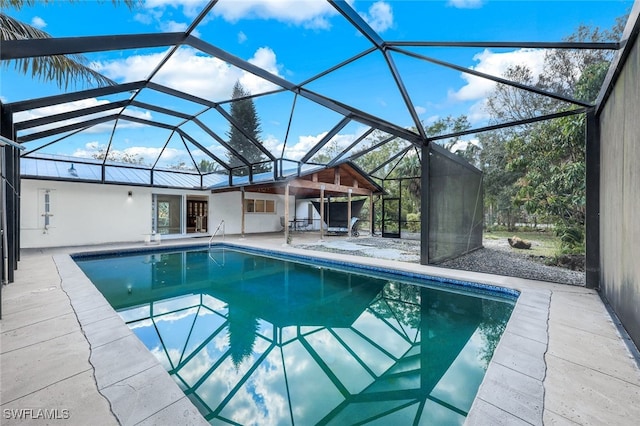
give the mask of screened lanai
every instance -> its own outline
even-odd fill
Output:
[[[576,82],[558,82],[556,91],[503,74],[504,67],[491,67],[488,59],[500,54],[544,55],[550,51],[603,52],[615,65],[637,32],[637,4],[597,2],[562,15],[553,2],[531,2],[514,9],[504,2],[488,3],[496,18],[487,17],[470,33],[462,18],[477,13],[454,2],[297,2],[308,6],[290,15],[268,2],[235,2],[223,0],[170,6],[145,2],[135,6],[74,4],[50,5],[51,11],[69,8],[87,20],[71,26],[43,7],[36,12],[48,22],[49,38],[2,39],[3,84],[0,134],[23,147],[21,151],[7,144],[2,174],[7,183],[3,250],[7,259],[3,277],[10,282],[20,256],[20,179],[28,179],[203,190],[222,185],[232,188],[255,183],[279,181],[352,162],[386,188],[401,170],[404,176],[421,181],[418,212],[451,206],[440,213],[453,224],[443,232],[435,231],[427,213],[419,216],[419,233],[423,247],[434,247],[435,240],[453,232],[466,237],[467,250],[483,226],[476,218],[482,187],[463,197],[470,213],[454,221],[450,212],[460,212],[460,204],[437,201],[434,194],[452,194],[450,188],[469,189],[461,177],[457,185],[449,177],[472,170],[461,157],[450,170],[440,170],[443,186],[429,190],[434,171],[424,160],[441,147],[450,153],[457,147],[475,143],[478,134],[572,116],[591,115],[619,70],[612,66],[598,99],[576,99],[563,88]],[[33,60],[46,69],[48,59],[61,55],[83,55],[86,63],[107,79],[90,77],[82,87],[41,81],[15,71]],[[598,197],[600,175],[596,163],[587,163],[587,247],[588,279],[594,287],[599,279]],[[479,114],[488,92],[477,89],[483,84],[511,91],[515,99],[554,103],[553,111],[524,111],[524,104],[514,103],[515,114],[499,118]],[[621,37],[596,41],[563,38],[577,26],[607,15],[609,22],[632,13]],[[435,117],[454,116],[463,112],[473,118],[467,128],[427,129]],[[246,106],[253,107],[261,132],[238,119]],[[10,28],[9,16],[28,21],[33,13],[27,8],[3,14],[3,27]],[[180,15],[180,25],[161,25],[153,19],[163,13]],[[444,82],[457,79],[457,87]],[[417,16],[425,23],[416,26]]]

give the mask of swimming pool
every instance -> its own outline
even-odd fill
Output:
[[[424,424],[463,424],[492,354],[514,306],[515,294],[426,280],[419,277],[326,262],[312,262],[307,259],[256,251],[221,248],[192,248],[180,250],[76,257],[76,262],[165,368],[206,418],[213,422],[235,424],[355,424],[379,421]]]

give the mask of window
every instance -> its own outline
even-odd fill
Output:
[[[245,213],[275,213],[275,200],[250,199],[245,199]]]

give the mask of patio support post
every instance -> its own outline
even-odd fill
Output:
[[[373,213],[374,206],[373,203],[373,194],[372,192],[369,196],[369,215],[368,213],[369,218],[370,234],[372,237],[374,234]]]
[[[600,288],[600,247],[599,243],[600,237],[600,223],[599,219],[600,211],[600,150],[601,150],[599,121],[593,109],[586,114],[586,206],[585,229],[586,234],[585,239],[586,246],[585,263],[586,277],[586,288]]]
[[[348,191],[348,195],[347,216],[348,237],[352,237],[351,221],[352,211],[352,191],[350,188]]]
[[[323,240],[324,236],[324,223],[325,219],[324,210],[324,195],[325,187],[323,184],[320,189],[320,214],[321,218],[320,227],[320,239]]]
[[[421,178],[421,232],[420,255],[420,264],[425,265],[429,265],[429,206],[430,202],[429,177],[430,147],[428,143],[424,143],[422,147]]]
[[[285,185],[285,196],[284,224],[283,223],[284,228],[285,244],[289,244],[289,228],[290,206],[290,199],[289,201],[290,193],[290,184]]]
[[[245,230],[245,191],[243,186],[241,189],[241,238],[244,238]]]

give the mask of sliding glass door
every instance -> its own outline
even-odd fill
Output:
[[[183,216],[182,201],[183,197],[179,195],[175,195],[153,194],[154,228],[154,232],[161,234],[183,234]]]

